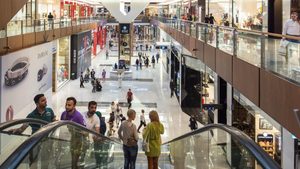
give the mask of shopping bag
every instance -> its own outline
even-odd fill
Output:
[[[278,54],[284,56],[288,55],[287,54],[287,50],[288,44],[289,42],[286,40],[281,39],[283,40],[280,41],[280,45],[278,50]]]
[[[150,150],[149,146],[149,142],[148,142],[145,140],[143,140],[142,145],[142,150],[145,152],[149,152]]]
[[[149,136],[148,134],[142,142],[142,150],[145,152],[149,152],[150,151],[149,144]]]

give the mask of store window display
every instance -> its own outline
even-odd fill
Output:
[[[57,66],[56,76],[57,82],[57,86],[59,87],[63,84],[68,80],[69,80],[69,71],[70,63],[69,65],[70,52],[69,54],[70,48],[70,39],[69,37],[65,37],[58,40],[58,47],[57,62],[56,66]]]
[[[281,140],[281,126],[274,120],[242,95],[236,90],[234,90],[234,95],[233,102],[234,106],[232,114],[232,126],[236,127],[245,133],[249,136],[264,150],[279,164],[281,163],[281,151],[282,147]]]
[[[216,20],[217,24],[225,26],[230,25],[243,29],[256,30],[262,31],[263,29],[267,29],[268,19],[267,21],[268,16],[267,12],[268,6],[268,2],[265,0],[246,0],[248,1],[242,0],[206,0],[206,14],[213,13]]]

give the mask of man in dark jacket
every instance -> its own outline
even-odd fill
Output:
[[[171,98],[173,97],[174,90],[175,86],[174,88],[174,82],[172,78],[170,82]]]

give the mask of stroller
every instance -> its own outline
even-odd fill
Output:
[[[90,78],[89,76],[90,75],[86,73],[84,76],[84,82],[87,83],[88,83]]]
[[[102,90],[102,86],[100,82],[100,79],[97,79],[96,82],[96,91],[100,92]]]

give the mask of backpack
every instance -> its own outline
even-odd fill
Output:
[[[100,121],[100,134],[105,135],[107,129],[106,126],[105,121],[105,117],[102,117],[102,116],[101,112],[97,111],[95,112],[97,113],[95,113],[98,117]]]

